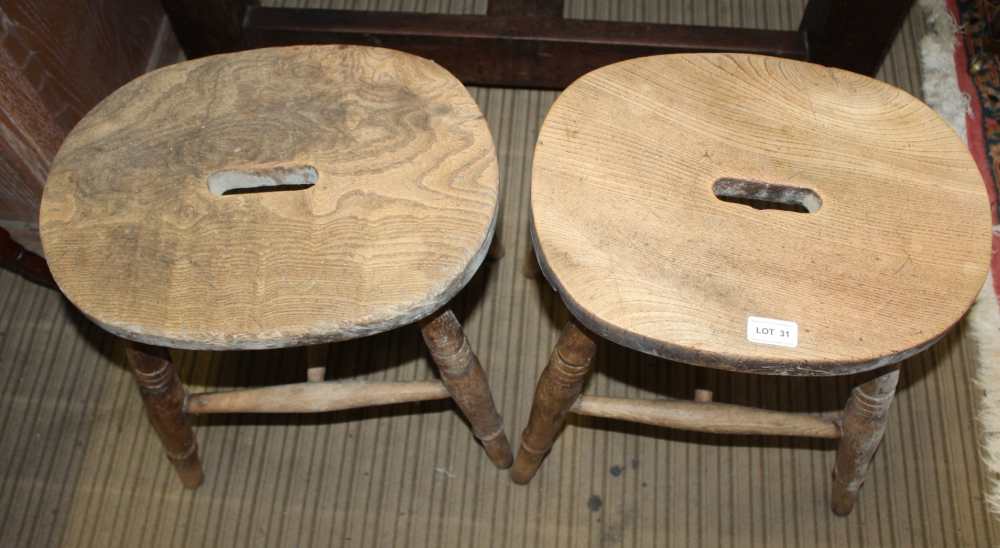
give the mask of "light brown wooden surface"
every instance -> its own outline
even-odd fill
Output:
[[[577,414],[638,423],[661,427],[722,434],[760,434],[778,436],[795,436],[835,439],[841,436],[836,414],[821,415],[800,413],[796,414],[723,403],[676,400],[658,400],[615,398],[600,396],[581,396],[569,411]]]
[[[126,338],[186,349],[264,348],[353,338],[415,321],[443,305],[467,282],[484,258],[494,228],[498,189],[498,169],[490,133],[476,104],[458,81],[431,61],[383,49],[334,45],[258,50],[202,59],[161,69],[124,86],[84,118],[60,149],[45,189],[41,215],[43,246],[57,282],[72,302],[103,327]],[[314,167],[316,184],[303,190],[218,196],[209,189],[208,179],[217,173],[238,171],[279,177]]]
[[[193,394],[188,397],[186,412],[193,414],[232,413],[307,413],[336,411],[354,408],[443,399],[450,397],[447,388],[439,381],[378,383],[309,381],[304,383],[288,384],[241,390]]]
[[[972,158],[958,137],[927,106],[901,90],[858,75],[799,62],[756,56],[719,54],[651,57],[604,67],[580,79],[559,97],[547,116],[535,150],[531,196],[536,251],[543,271],[576,317],[596,333],[633,349],[689,363],[757,372],[796,375],[844,374],[896,361],[930,344],[961,317],[984,281],[990,250],[990,215],[984,187]],[[727,178],[811,189],[823,204],[812,214],[755,208],[719,200],[712,191],[717,180]],[[800,337],[796,349],[751,343],[745,335],[749,315],[797,322]]]

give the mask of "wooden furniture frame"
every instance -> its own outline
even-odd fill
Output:
[[[42,242],[55,280],[67,298],[98,326],[129,341],[127,356],[151,422],[184,485],[194,488],[203,479],[190,418],[197,414],[325,412],[377,405],[452,398],[493,463],[502,469],[512,463],[512,454],[484,372],[449,304],[489,256],[501,252],[494,239],[500,181],[493,138],[477,104],[459,80],[429,60],[389,49],[335,45],[260,49],[191,60],[156,70],[117,89],[70,132],[49,173],[40,214]],[[326,364],[310,357],[304,383],[204,394],[187,394],[166,349],[247,350],[302,347],[352,340],[418,323],[441,381],[366,383],[324,382]]]
[[[937,113],[910,95],[871,77],[794,60],[734,52],[651,56],[602,67],[577,80],[554,101],[537,136],[531,175],[531,232],[539,268],[574,318],[565,328],[538,383],[530,416],[511,475],[517,483],[529,482],[570,413],[713,433],[800,436],[839,440],[832,492],[832,511],[843,516],[853,508],[870,461],[882,439],[899,375],[897,363],[931,346],[963,317],[983,286],[991,254],[989,201],[978,169],[966,146]],[[620,399],[581,395],[599,338],[674,362],[750,374],[804,377],[860,375],[842,413],[795,414],[713,402],[711,391],[697,390],[693,401]]]
[[[511,471],[512,481],[521,484],[528,483],[534,476],[564,425],[567,413],[634,422],[648,425],[719,434],[792,436],[840,440],[833,474],[832,509],[837,515],[848,515],[854,507],[869,464],[882,439],[899,375],[898,366],[892,365],[875,372],[854,388],[844,410],[838,413],[811,414],[774,411],[745,406],[712,402],[712,391],[698,389],[692,401],[628,399],[581,395],[590,374],[598,338],[572,318],[564,328],[537,385],[528,425],[523,432],[516,460]]]
[[[562,89],[578,77],[598,67],[630,58],[663,53],[692,52],[746,52],[802,59],[869,75],[876,74],[914,0],[811,0],[797,31],[785,31],[563,19],[563,0],[490,0],[487,15],[458,15],[277,8],[262,7],[250,0],[163,0],[165,8],[189,58],[242,49],[291,44],[338,43],[381,46],[405,51],[435,60],[466,84],[494,86]]]
[[[513,459],[509,443],[490,391],[486,375],[470,345],[457,318],[449,309],[443,309],[420,322],[422,335],[441,376],[441,381],[387,382],[325,382],[326,365],[311,364],[307,371],[307,382],[222,392],[189,394],[180,382],[176,368],[166,348],[128,341],[126,355],[143,400],[147,415],[183,485],[189,488],[199,487],[203,479],[197,444],[189,418],[194,415],[229,413],[317,413],[400,403],[447,399],[452,398],[470,423],[473,432],[491,461],[499,468],[510,468]]]

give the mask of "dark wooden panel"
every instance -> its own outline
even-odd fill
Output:
[[[520,15],[525,16],[530,15],[537,16],[562,17],[564,4],[563,0],[489,0],[487,11],[488,15],[513,16]]]
[[[806,36],[810,60],[824,65],[833,66],[872,76],[876,74],[913,4],[913,0],[812,0],[808,3],[800,29]]]
[[[223,52],[236,51],[242,45],[242,24],[247,6],[257,4],[257,0],[163,0],[163,7],[170,18],[174,30],[188,57],[193,58]]]
[[[7,230],[0,228],[0,263],[3,267],[18,273],[30,280],[45,286],[53,288],[57,287],[45,260],[26,249],[15,241]]]
[[[682,52],[732,51],[759,53],[804,59],[806,52],[798,32],[597,21],[569,20],[552,17],[448,15],[250,7],[247,13],[244,38],[248,47],[319,43],[338,43],[382,46],[409,52],[435,60],[467,84],[560,89],[590,70],[625,59],[661,53]]]
[[[164,15],[158,0],[6,0],[0,4],[0,123],[0,174],[0,223],[35,225],[43,186],[49,164],[66,134],[84,114],[111,91],[147,70],[159,37],[170,33],[164,26]],[[38,250],[38,241],[21,241],[28,249]]]

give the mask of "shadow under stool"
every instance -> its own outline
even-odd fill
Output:
[[[927,106],[899,89],[861,75],[797,61],[742,54],[686,54],[641,58],[607,66],[580,78],[559,97],[545,119],[535,150],[531,191],[533,245],[540,269],[572,314],[537,385],[529,420],[511,473],[515,483],[530,481],[571,413],[712,433],[802,436],[839,440],[832,489],[832,511],[843,516],[853,509],[868,466],[881,441],[899,375],[898,362],[933,345],[965,313],[985,280],[990,254],[990,211],[985,189],[973,159],[954,131]],[[710,391],[698,390],[693,400],[641,400],[582,395],[599,338],[642,352],[691,365],[764,375],[825,376],[864,374],[840,413],[789,413],[714,402]]]
[[[508,468],[513,457],[484,372],[448,303],[468,282],[488,254],[496,223],[499,177],[493,141],[478,106],[460,83],[434,62],[399,52],[371,47],[309,46],[255,50],[204,58],[163,68],[130,82],[95,107],[68,136],[53,164],[41,205],[41,237],[55,279],[69,300],[102,328],[129,341],[126,354],[150,419],[185,487],[197,487],[203,478],[189,415],[211,413],[288,413],[321,412],[384,404],[453,398],[495,466]],[[322,367],[309,370],[306,383],[188,395],[165,349],[245,350],[300,346],[354,339],[418,322],[442,381],[357,383],[325,382]]]

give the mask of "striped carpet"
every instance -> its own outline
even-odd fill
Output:
[[[963,324],[931,350],[906,362],[887,436],[853,515],[837,519],[827,508],[834,445],[823,441],[703,435],[574,417],[534,482],[521,488],[488,463],[449,402],[414,404],[310,416],[214,416],[195,421],[207,480],[197,492],[181,489],[144,417],[119,344],[81,317],[57,294],[0,271],[0,546],[494,546],[498,547],[661,546],[986,546],[1000,544],[1000,531],[988,521],[982,502],[983,475],[975,443],[973,371],[975,353]],[[453,304],[485,364],[511,439],[526,423],[532,389],[567,312],[544,283],[520,274],[529,260],[527,193],[532,146],[539,124],[557,94],[526,90],[473,89],[497,142],[505,188],[501,226],[509,254],[501,261],[485,267]],[[568,16],[794,29],[805,3],[751,0],[674,0],[670,2],[567,1]],[[294,350],[247,353],[174,353],[188,385],[217,389],[303,381],[306,353]],[[416,329],[409,329],[327,348],[331,379],[414,380],[433,376]],[[587,393],[629,397],[691,396],[698,371],[604,344]],[[836,409],[846,398],[850,381],[781,379],[709,373],[702,379],[720,400],[786,410]],[[900,34],[880,77],[919,96],[917,45],[924,24],[916,11]],[[487,2],[372,2],[377,8],[483,13]],[[372,8],[367,2],[340,2],[350,8]]]

